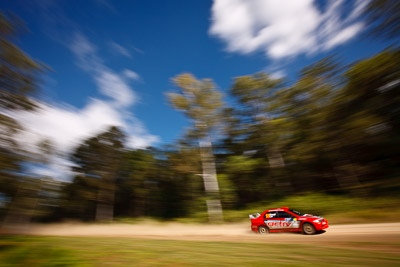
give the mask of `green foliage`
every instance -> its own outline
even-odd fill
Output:
[[[75,164],[74,171],[80,174],[75,179],[71,185],[67,185],[64,190],[65,202],[64,207],[70,215],[75,215],[86,218],[93,218],[93,205],[96,205],[95,212],[96,220],[112,220],[114,211],[114,202],[116,186],[115,181],[120,174],[122,166],[123,144],[124,134],[117,128],[111,126],[109,130],[94,137],[90,138],[80,145],[72,155],[71,159]]]
[[[234,208],[237,202],[237,190],[233,182],[229,179],[227,175],[223,174],[219,174],[221,175],[218,175],[218,182],[221,189],[220,190],[222,204],[224,208]]]
[[[97,177],[101,177],[113,171],[119,163],[123,147],[123,141],[124,137],[122,132],[117,127],[112,127],[105,132],[95,137],[88,139],[80,146],[77,149],[72,155],[71,159],[76,165],[74,171],[90,176]]]
[[[0,12],[0,114],[0,193],[1,199],[0,218],[5,217],[9,223],[14,223],[16,219],[24,217],[24,222],[29,221],[32,213],[32,200],[35,200],[37,192],[32,189],[38,190],[37,183],[32,182],[30,178],[25,179],[23,164],[31,163],[37,160],[15,142],[14,136],[23,130],[21,126],[15,119],[10,116],[11,112],[17,110],[32,110],[36,107],[30,97],[36,92],[38,76],[42,70],[42,66],[27,55],[18,47],[13,43],[14,39],[23,27],[22,23],[16,17],[6,16]],[[20,192],[25,192],[28,196],[26,197]]]
[[[65,184],[62,190],[61,198],[59,210],[61,210],[56,213],[62,218],[69,218],[80,219],[86,221],[91,221],[95,219],[96,205],[96,199],[98,184],[98,179],[91,177],[80,176],[76,176],[72,182]]]
[[[216,87],[212,80],[208,79],[198,80],[192,75],[188,73],[184,73],[173,78],[174,85],[178,88],[178,92],[172,92],[167,94],[169,101],[174,108],[183,112],[191,120],[193,124],[187,136],[196,136],[196,138],[202,138],[207,136],[218,123],[220,119],[220,115],[222,104],[221,100],[222,96],[215,88]]]
[[[37,76],[42,69],[42,67],[12,43],[12,39],[18,34],[23,26],[21,22],[15,17],[9,18],[0,12],[0,97],[0,107],[6,109],[32,109],[34,106],[33,102],[27,97],[35,91],[37,86]]]

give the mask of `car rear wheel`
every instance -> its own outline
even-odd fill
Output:
[[[265,235],[269,233],[269,231],[267,227],[265,226],[261,226],[258,228],[258,232],[263,235]]]
[[[316,233],[316,230],[314,226],[310,223],[304,223],[302,227],[303,233],[307,235],[312,235]]]

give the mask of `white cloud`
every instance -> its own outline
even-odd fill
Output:
[[[129,106],[134,103],[135,99],[136,99],[135,95],[126,82],[118,75],[110,71],[100,71],[95,79],[100,90],[103,94],[115,100],[115,104],[119,106]]]
[[[123,72],[123,75],[128,78],[134,80],[140,80],[140,78],[139,74],[138,74],[135,72],[131,70],[127,69],[126,68]]]
[[[103,62],[97,55],[96,49],[87,39],[83,34],[79,33],[75,33],[72,40],[70,45],[67,47],[73,52],[76,57],[78,61],[78,65],[83,69],[87,71],[97,71],[104,68]]]
[[[74,173],[71,168],[73,166],[72,162],[68,160],[69,159],[63,157],[57,156],[56,157],[52,156],[51,160],[48,164],[44,165],[35,165],[31,167],[31,172],[35,174],[40,177],[50,177],[57,180],[61,180],[68,181],[74,174]]]
[[[69,167],[72,163],[64,158],[75,149],[83,140],[107,130],[111,126],[119,126],[127,136],[127,146],[131,148],[146,147],[159,141],[158,137],[148,133],[142,123],[128,110],[137,100],[137,96],[127,82],[125,76],[132,76],[136,72],[125,70],[122,74],[118,74],[106,66],[98,56],[95,48],[83,34],[76,34],[70,47],[77,59],[78,66],[90,74],[98,87],[100,93],[106,96],[105,100],[89,98],[87,103],[81,110],[65,104],[50,104],[38,103],[39,108],[34,112],[23,111],[15,112],[13,115],[25,129],[17,138],[20,144],[28,150],[38,152],[37,144],[44,140],[48,140],[53,143],[57,153],[51,160],[48,166],[36,167],[32,171],[40,175],[46,174],[58,178],[67,176],[71,174]]]
[[[331,49],[336,46],[345,43],[358,34],[363,29],[363,24],[357,21],[361,12],[365,7],[367,0],[363,1],[357,0],[351,5],[342,0],[334,1],[327,1],[326,11],[321,11],[312,0],[215,0],[212,9],[212,23],[208,33],[221,39],[226,43],[228,51],[241,53],[245,54],[260,50],[265,52],[267,56],[276,59],[305,54]],[[347,16],[343,17],[343,10],[351,8]]]
[[[106,102],[99,100],[91,99],[87,105],[82,109],[77,109],[70,106],[52,106],[43,104],[39,104],[37,111],[31,112],[21,112],[17,114],[19,121],[26,130],[21,135],[20,142],[26,142],[25,147],[30,146],[34,146],[42,140],[47,139],[53,142],[58,151],[65,153],[69,153],[75,146],[85,139],[98,133],[105,130],[107,126],[112,125],[121,126],[123,121],[117,111],[110,105]]]
[[[65,159],[76,147],[86,139],[107,130],[111,126],[116,126],[121,128],[126,135],[126,146],[132,148],[143,148],[153,144],[159,141],[158,137],[148,133],[140,121],[136,118],[127,110],[119,110],[110,102],[97,99],[90,99],[88,103],[84,108],[80,109],[65,105],[49,105],[38,102],[39,108],[33,112],[24,111],[15,113],[14,116],[21,124],[25,130],[20,133],[16,138],[21,146],[28,150],[36,153],[40,153],[39,149],[37,145],[44,140],[49,140],[56,149],[56,154],[50,157],[50,163],[30,170],[38,175],[47,175],[59,179],[67,179],[72,173],[69,167],[73,164]]]
[[[114,50],[115,51],[120,54],[127,57],[131,58],[132,56],[131,52],[126,48],[119,44],[115,42],[110,42],[110,45]]]
[[[158,141],[158,137],[147,133],[141,122],[126,110],[121,111],[113,106],[110,102],[92,98],[84,108],[80,109],[65,105],[50,105],[39,103],[39,107],[36,111],[32,112],[25,111],[19,112],[14,115],[26,130],[21,133],[18,138],[19,142],[25,147],[34,151],[38,143],[43,140],[50,140],[61,154],[67,154],[72,152],[83,140],[100,133],[111,126],[119,126],[127,135],[128,140],[127,145],[130,147],[146,147]]]
[[[136,100],[136,96],[122,76],[119,75],[104,65],[103,61],[98,56],[95,47],[89,42],[85,36],[77,32],[70,46],[70,50],[74,53],[77,58],[78,65],[83,69],[90,73],[98,86],[101,93],[115,100],[115,105],[123,107],[133,104]]]
[[[270,74],[273,79],[280,79],[285,78],[287,74],[286,73],[284,70],[280,69],[281,70],[271,71],[273,72],[267,71],[267,73],[271,73]]]
[[[328,50],[349,40],[357,34],[363,28],[363,24],[361,23],[356,23],[342,30],[341,30],[334,36],[330,39],[326,41],[324,45],[324,49]]]

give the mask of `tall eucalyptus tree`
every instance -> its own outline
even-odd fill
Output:
[[[211,79],[198,80],[192,74],[184,73],[173,78],[174,83],[178,89],[178,92],[174,92],[168,93],[168,97],[169,101],[175,109],[183,112],[190,120],[192,124],[191,127],[187,133],[187,137],[197,140],[199,147],[202,169],[202,176],[204,184],[204,188],[207,195],[207,208],[210,221],[222,221],[222,210],[219,193],[219,188],[216,169],[211,135],[216,130],[221,118],[221,109],[223,105],[221,93],[216,90],[215,85]]]

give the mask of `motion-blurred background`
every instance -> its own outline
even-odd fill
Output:
[[[400,217],[399,201],[400,185],[400,51],[398,45],[400,29],[400,6],[398,1],[386,0],[355,1],[112,1],[2,1],[0,21],[0,139],[0,219],[5,227],[34,222],[85,221],[134,221],[138,218],[200,222],[238,221],[247,219],[247,214],[282,205],[331,217],[334,222],[397,221]]]

